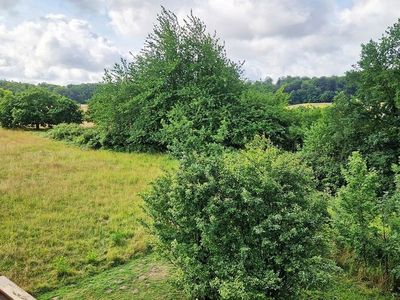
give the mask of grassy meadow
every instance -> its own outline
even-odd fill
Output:
[[[150,154],[134,154],[84,150],[44,138],[31,132],[0,130],[0,274],[7,276],[23,288],[36,294],[125,262],[137,254],[145,253],[150,248],[151,238],[141,225],[141,220],[145,217],[141,208],[142,200],[138,194],[146,189],[150,182],[162,173],[163,168],[172,168],[176,163],[164,155]]]
[[[146,218],[141,208],[142,200],[138,194],[148,188],[150,182],[162,173],[164,169],[173,169],[177,164],[166,155],[123,153],[87,150],[50,140],[32,132],[0,129],[0,275],[5,275],[39,299],[161,299],[168,300],[186,298],[169,280],[175,271],[169,264],[150,251],[152,238],[141,225],[141,221]],[[340,276],[332,289],[324,292],[305,293],[303,299],[393,299],[380,295],[378,291],[356,283]]]

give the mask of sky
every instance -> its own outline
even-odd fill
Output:
[[[122,57],[129,57],[129,52],[136,53],[140,50],[148,33],[152,31],[156,16],[160,11],[161,5],[175,12],[179,18],[184,18],[191,10],[206,23],[209,31],[214,32],[225,42],[228,57],[237,62],[244,62],[244,77],[251,80],[261,80],[271,76],[275,80],[282,76],[320,76],[341,75],[355,64],[359,58],[362,43],[378,39],[388,27],[396,22],[400,16],[400,0],[180,0],[148,0],[0,0],[0,79],[37,83],[44,82],[66,84],[101,81],[105,68],[109,68]]]

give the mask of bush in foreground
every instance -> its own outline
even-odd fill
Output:
[[[190,155],[184,159],[178,172],[174,175],[165,175],[155,182],[151,191],[144,196],[148,211],[154,221],[151,227],[159,238],[161,246],[166,252],[173,263],[181,269],[181,281],[191,297],[201,299],[248,299],[287,298],[298,294],[301,289],[320,284],[327,274],[321,269],[331,265],[321,258],[324,243],[321,232],[328,220],[326,212],[326,203],[315,190],[311,170],[300,161],[295,154],[284,152],[268,145],[266,149],[262,146],[253,146],[241,151],[228,153],[216,153],[212,155]]]

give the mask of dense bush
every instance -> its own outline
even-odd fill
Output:
[[[328,221],[325,202],[320,194],[316,193],[311,170],[302,163],[295,154],[285,152],[264,144],[260,140],[246,150],[208,155],[188,155],[175,175],[169,174],[157,180],[149,193],[144,196],[148,211],[154,221],[152,228],[172,262],[180,268],[182,276],[181,280],[191,297],[199,299],[260,299],[279,298],[286,299],[297,294],[301,288],[309,288],[312,283],[318,284],[326,275],[320,267],[329,265],[320,256],[324,250],[324,242],[322,230]]]
[[[78,124],[70,124],[62,123],[52,128],[46,135],[56,140],[62,140],[76,145],[90,148],[97,149],[102,147],[104,142],[100,134],[96,128],[85,128]]]
[[[233,109],[233,116],[228,127],[228,133],[231,142],[234,147],[238,148],[242,147],[244,143],[251,141],[257,135],[263,135],[268,137],[273,143],[287,150],[295,150],[298,142],[297,136],[292,134],[292,127],[296,124],[292,112],[286,109],[289,101],[289,95],[284,93],[282,89],[274,93],[262,91],[253,88],[249,88],[242,94],[239,105]]]
[[[80,123],[82,120],[82,113],[79,108],[79,107],[74,101],[50,92],[41,88],[30,88],[22,92],[13,95],[8,92],[1,92],[0,97],[1,101],[0,108],[0,118],[1,126],[10,128],[15,127],[20,127],[35,126],[38,130],[40,126],[50,126],[62,123]]]

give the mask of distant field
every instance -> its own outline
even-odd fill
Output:
[[[287,106],[290,108],[303,107],[326,107],[331,105],[333,103],[325,102],[323,103],[304,103],[291,105]]]
[[[88,104],[80,104],[80,109],[85,112],[88,111]]]
[[[64,284],[74,279],[89,275],[126,261],[136,254],[145,252],[152,239],[139,223],[144,216],[140,207],[142,203],[138,193],[145,190],[150,182],[162,173],[162,168],[171,168],[175,163],[163,155],[116,153],[105,151],[95,151],[83,150],[52,141],[29,132],[4,130],[0,129],[0,274],[5,275],[30,292],[36,292]]]

